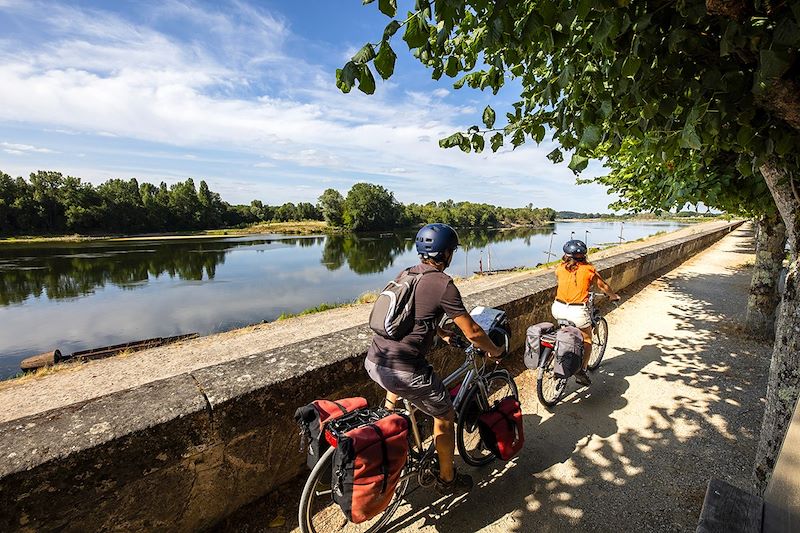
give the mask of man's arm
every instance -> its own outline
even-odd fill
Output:
[[[463,314],[454,318],[454,322],[464,334],[467,339],[476,347],[488,353],[491,358],[498,358],[504,353],[504,347],[499,347],[494,344],[483,329],[472,318],[469,314]]]

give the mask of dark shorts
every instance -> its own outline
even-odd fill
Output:
[[[431,366],[416,372],[394,369],[378,365],[367,359],[364,365],[370,378],[386,390],[408,400],[423,412],[434,417],[443,417],[452,411],[453,405],[449,394],[444,385]]]

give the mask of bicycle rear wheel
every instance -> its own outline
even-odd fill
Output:
[[[461,457],[469,466],[483,466],[493,461],[495,457],[489,449],[483,444],[478,428],[477,421],[479,416],[485,412],[478,384],[474,383],[466,394],[461,404],[458,408],[458,425],[456,435],[456,444]],[[504,370],[495,370],[486,376],[487,391],[486,405],[490,407],[495,402],[510,396],[519,399],[518,390],[515,382],[508,372]]]
[[[592,331],[592,352],[588,364],[588,369],[592,371],[596,370],[599,366],[606,350],[608,337],[608,325],[606,319],[601,317],[595,326]]]
[[[555,406],[565,393],[566,389],[567,379],[556,376],[554,372],[555,360],[555,353],[551,351],[546,360],[545,364],[538,369],[537,382],[536,390],[539,401],[545,406],[549,408]]]
[[[355,533],[370,533],[377,532],[387,524],[401,503],[409,482],[409,478],[401,479],[396,488],[394,497],[385,511],[371,520],[358,524],[354,524],[348,521],[339,507],[332,499],[332,488],[327,481],[330,477],[334,448],[330,448],[322,456],[311,472],[303,489],[298,512],[299,525],[301,533],[327,533],[332,532]]]

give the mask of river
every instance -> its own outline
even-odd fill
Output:
[[[144,339],[194,332],[208,334],[277,318],[282,314],[296,313],[321,303],[350,302],[364,292],[380,290],[401,268],[418,262],[413,246],[413,231],[369,236],[344,235],[310,236],[263,235],[193,239],[103,240],[71,243],[67,242],[0,244],[0,379],[16,374],[22,358],[58,348],[64,353]],[[546,263],[552,235],[552,251],[560,256],[561,244],[572,236],[588,240],[590,246],[607,245],[619,242],[621,222],[556,222],[552,227],[460,232],[462,243],[448,272],[454,276],[470,275],[481,265],[498,269]],[[680,228],[682,223],[626,221],[621,231],[626,241]]]

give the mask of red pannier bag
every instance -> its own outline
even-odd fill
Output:
[[[303,442],[308,442],[307,455],[307,465],[312,470],[329,446],[328,442],[320,437],[325,424],[330,421],[340,417],[345,414],[367,406],[367,400],[361,396],[333,401],[329,400],[316,400],[309,404],[296,410],[294,417],[300,427],[301,437],[301,452],[303,447]]]
[[[515,398],[510,396],[500,401],[496,401],[492,408],[478,418],[478,427],[481,438],[486,447],[498,458],[506,461],[511,459],[519,453],[524,444],[523,420],[520,402]]]
[[[333,481],[333,500],[339,505],[345,516],[349,521],[357,524],[373,518],[386,509],[390,503],[405,464],[409,449],[409,422],[406,417],[398,414],[390,414],[373,422],[351,429],[338,439],[332,465]]]

